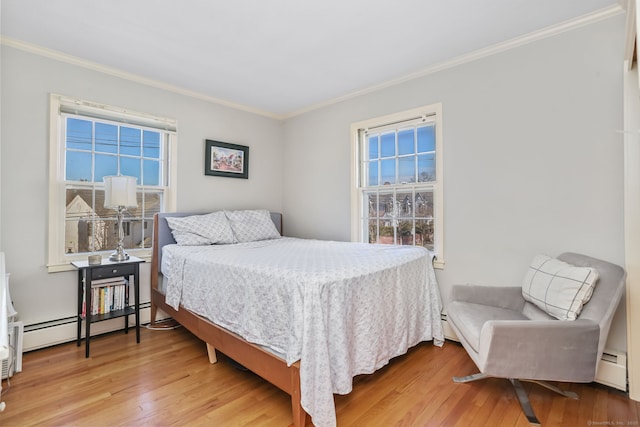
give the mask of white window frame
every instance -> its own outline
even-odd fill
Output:
[[[66,113],[72,113],[86,116],[91,119],[104,119],[122,123],[128,123],[162,130],[168,134],[169,139],[166,155],[169,161],[165,164],[167,175],[165,184],[162,188],[163,193],[161,211],[175,211],[177,199],[176,191],[177,177],[177,122],[173,119],[164,118],[120,108],[74,98],[51,93],[50,97],[49,204],[48,257],[47,267],[49,272],[54,272],[72,270],[71,261],[86,259],[87,253],[73,254],[66,254],[64,250],[65,246],[65,220],[66,180],[64,175],[65,149],[64,133]],[[130,254],[143,259],[150,260],[151,256],[151,248],[127,249]],[[109,251],[102,254],[108,255]]]
[[[361,134],[363,130],[382,127],[398,123],[406,122],[424,117],[435,123],[436,151],[436,177],[435,182],[399,184],[393,186],[399,190],[415,188],[417,185],[429,187],[433,191],[434,209],[434,251],[435,256],[434,263],[435,268],[444,268],[445,261],[444,252],[444,206],[443,142],[442,119],[442,104],[438,103],[401,112],[357,122],[351,125],[351,240],[355,242],[362,242],[364,238],[364,229],[363,220],[364,216],[363,193],[366,187],[362,184],[366,181],[361,166]]]

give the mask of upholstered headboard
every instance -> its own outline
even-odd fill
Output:
[[[183,217],[193,215],[200,215],[205,213],[199,212],[174,212],[172,213],[157,213],[154,217],[154,228],[153,251],[154,262],[152,261],[153,266],[159,274],[162,260],[162,247],[169,244],[175,244],[176,242],[166,219],[168,217]],[[271,218],[280,234],[282,235],[282,213],[270,212]]]

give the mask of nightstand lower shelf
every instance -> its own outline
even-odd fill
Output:
[[[135,307],[131,306],[123,309],[111,311],[112,312],[102,314],[92,315],[89,316],[89,322],[94,323],[124,316],[135,315]],[[125,333],[128,333],[128,321],[125,321]],[[86,321],[88,319],[84,318],[82,319]]]

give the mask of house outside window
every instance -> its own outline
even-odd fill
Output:
[[[437,104],[352,124],[352,176],[354,181],[352,188],[352,240],[371,243],[423,246],[436,255],[436,266],[444,266],[443,235],[443,194],[441,105]]]
[[[130,254],[145,258],[150,255],[154,213],[175,209],[175,160],[176,128],[175,121],[56,95],[51,95],[51,137],[49,271],[57,271],[67,269],[70,262],[77,259],[85,259],[88,253],[112,252],[118,243],[117,211],[104,207],[104,192],[103,177],[110,175],[124,175],[136,177],[138,207],[126,209],[123,225],[125,247]]]

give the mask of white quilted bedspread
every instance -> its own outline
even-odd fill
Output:
[[[248,341],[268,347],[283,355],[289,365],[300,359],[301,403],[316,426],[334,426],[336,422],[333,393],[344,394],[351,392],[353,376],[373,372],[421,341],[433,340],[435,345],[441,346],[444,339],[440,317],[441,300],[428,250],[420,247],[363,244],[342,242],[282,238],[271,240],[228,245],[190,246],[167,245],[163,248],[162,272],[167,279],[166,302],[176,309],[181,305],[242,336]]]

